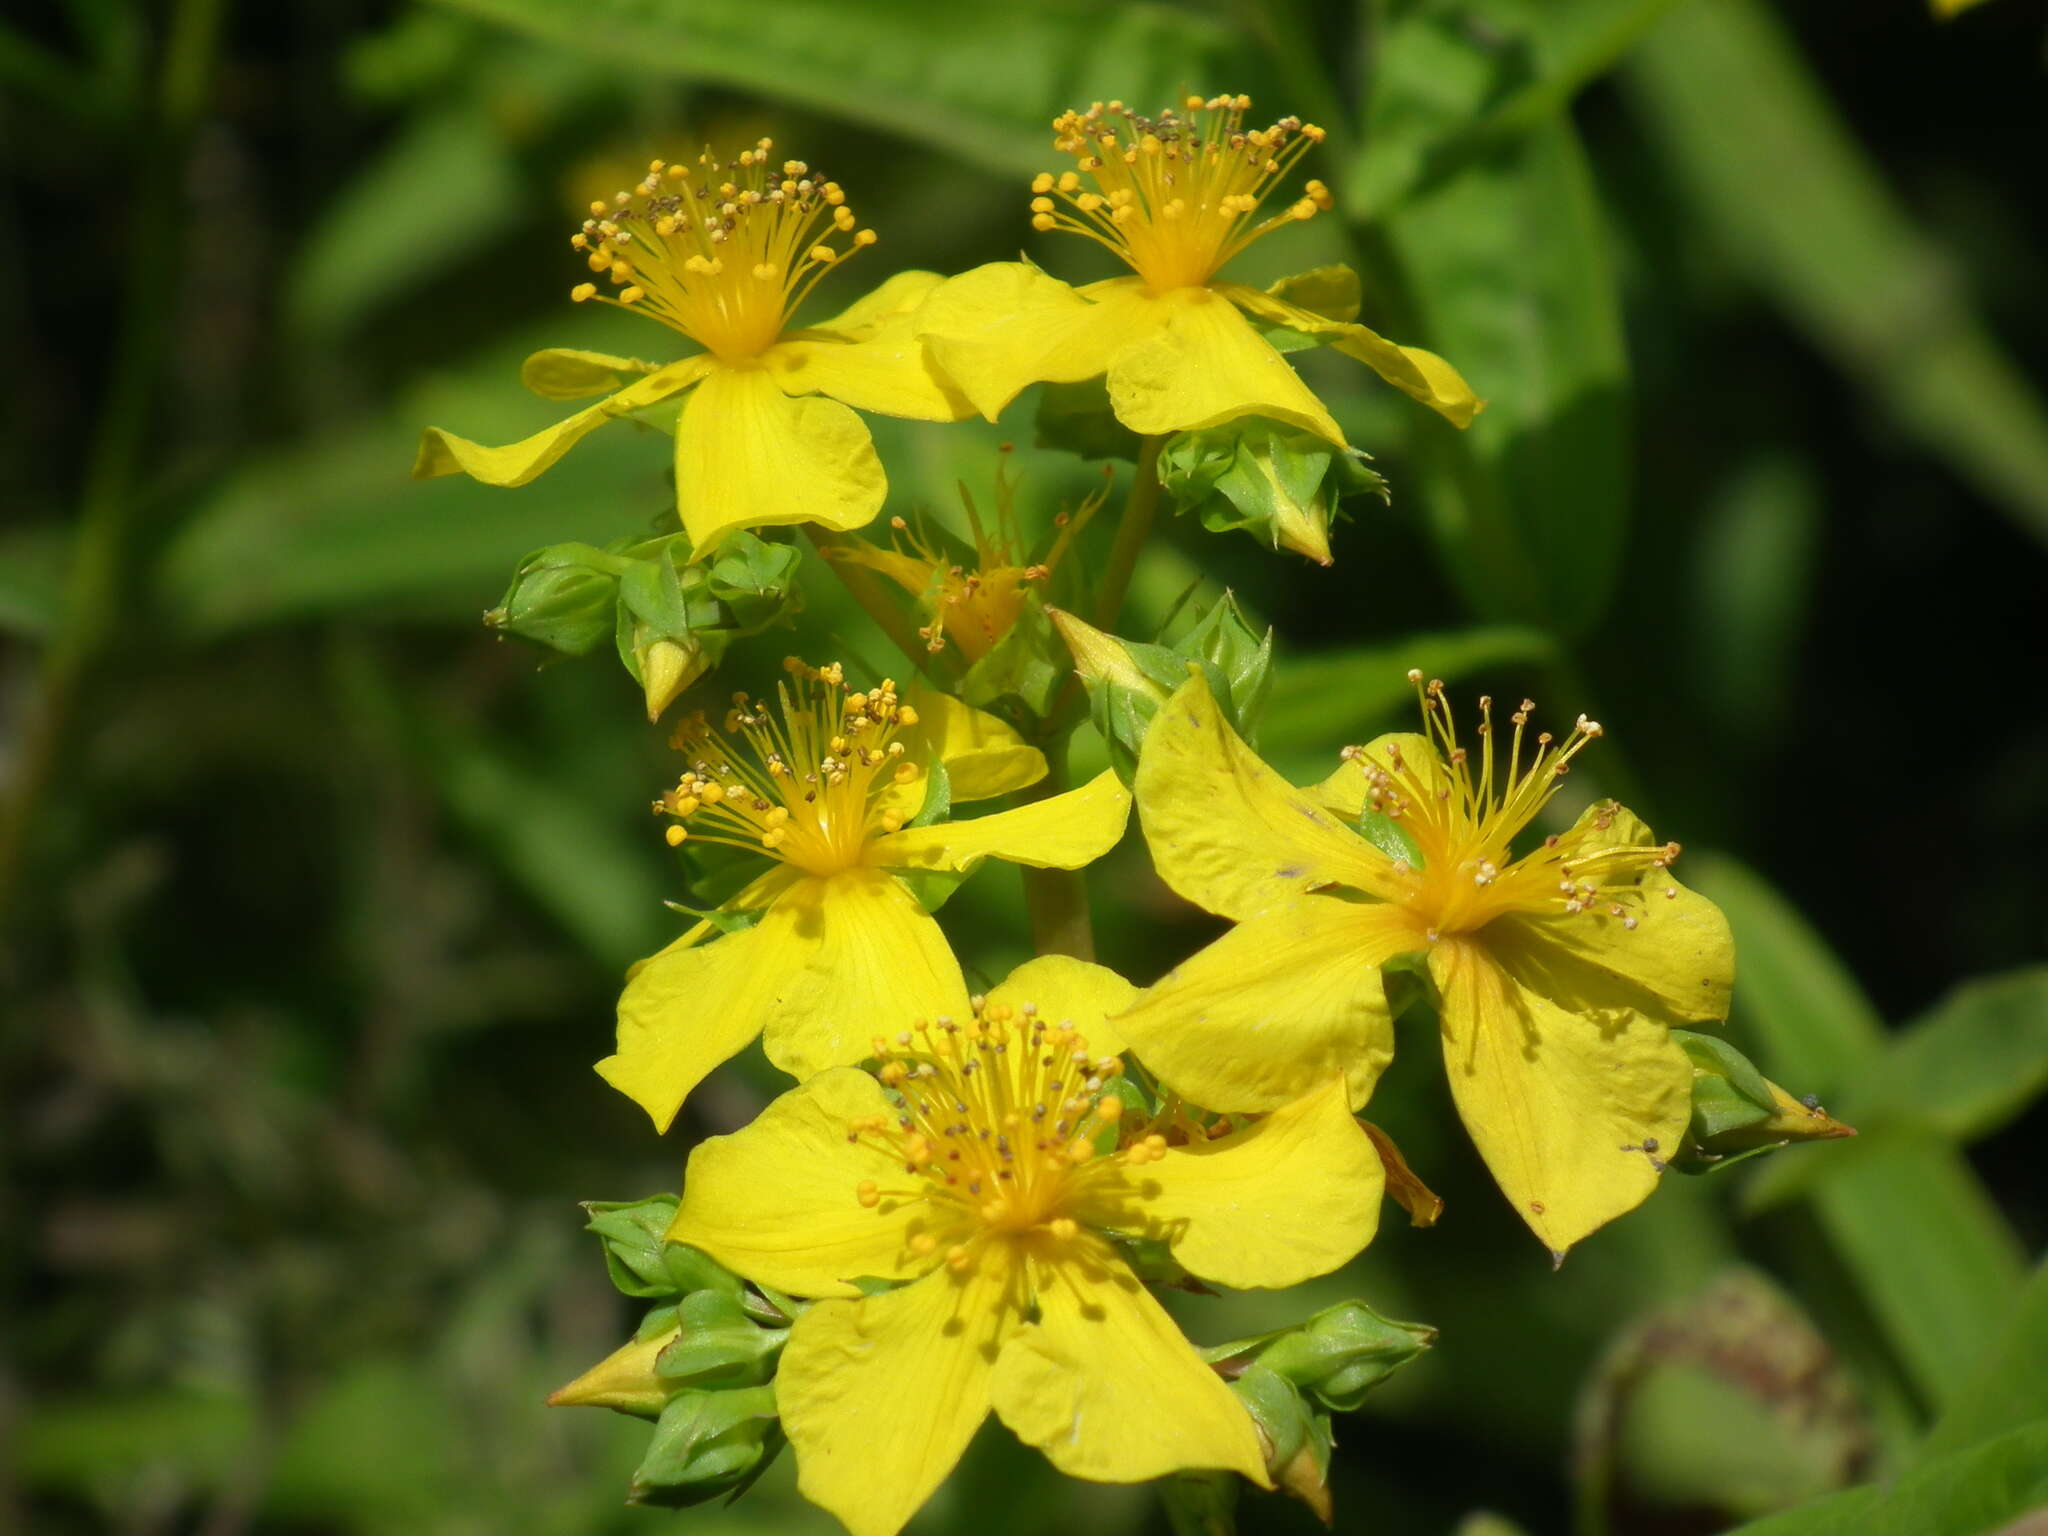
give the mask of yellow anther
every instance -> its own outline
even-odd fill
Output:
[[[901,705],[897,713],[897,723],[904,728],[915,727],[919,722],[920,718],[916,709],[909,705]]]
[[[1098,1103],[1095,1109],[1096,1118],[1105,1125],[1113,1125],[1119,1122],[1124,1113],[1125,1106],[1121,1098],[1107,1097]]]
[[[688,834],[686,828],[679,824],[672,824],[666,828],[664,835],[666,843],[673,848],[681,845],[686,839]]]
[[[858,1202],[862,1207],[872,1209],[879,1204],[880,1197],[878,1187],[874,1180],[863,1180],[857,1185],[856,1194]]]
[[[619,294],[618,299],[621,304],[630,305],[637,303],[645,296],[642,288],[636,285],[627,287]]]
[[[929,1233],[921,1232],[910,1237],[909,1245],[913,1252],[920,1256],[928,1256],[937,1250],[938,1244],[937,1239]]]
[[[586,282],[574,286],[569,293],[573,302],[582,303],[596,296],[597,290],[594,284]]]
[[[973,1258],[972,1252],[965,1244],[955,1244],[947,1250],[945,1261],[948,1268],[956,1273],[963,1272],[971,1266]]]

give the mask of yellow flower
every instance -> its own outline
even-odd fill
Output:
[[[1105,246],[1135,274],[1073,289],[1026,263],[992,263],[949,280],[929,298],[916,323],[937,365],[990,420],[1033,381],[1074,382],[1104,375],[1116,417],[1135,432],[1155,435],[1204,428],[1249,414],[1288,422],[1343,446],[1342,432],[1320,401],[1246,317],[1336,339],[1334,345],[1462,428],[1482,405],[1451,365],[1428,351],[1394,344],[1361,325],[1317,314],[1282,297],[1217,277],[1227,262],[1262,236],[1332,205],[1323,183],[1309,180],[1304,196],[1262,220],[1258,211],[1273,186],[1324,133],[1291,117],[1264,129],[1243,127],[1248,96],[1188,97],[1184,113],[1142,118],[1115,101],[1055,120],[1055,148],[1074,157],[1078,168],[1034,181],[1033,227],[1078,234]]]
[[[911,314],[941,279],[931,272],[902,272],[835,318],[808,329],[790,329],[793,314],[819,278],[852,252],[875,243],[874,231],[859,228],[839,186],[795,159],[770,165],[770,139],[719,164],[706,152],[696,169],[655,161],[636,189],[599,203],[570,242],[612,293],[584,281],[570,297],[629,309],[670,327],[705,350],[664,366],[574,349],[550,349],[529,357],[521,376],[546,399],[570,400],[606,392],[606,399],[518,443],[490,449],[433,427],[424,432],[414,474],[421,479],[460,471],[496,486],[525,485],[603,423],[689,392],[675,430],[675,473],[681,518],[700,556],[732,529],[811,522],[842,530],[867,524],[882,507],[887,484],[867,428],[851,408],[927,420],[960,420],[971,408],[932,373],[909,327]]]
[[[1271,1487],[1254,1423],[1132,1271],[1111,1236],[1160,1241],[1190,1273],[1232,1287],[1287,1287],[1345,1263],[1373,1236],[1381,1193],[1380,1164],[1334,1076],[1309,1095],[1217,1140],[1195,1140],[1122,1111],[1109,1015],[1127,1004],[1134,990],[1110,971],[1062,956],[1024,965],[977,1008],[873,1043],[879,1071],[832,1070],[781,1097],[747,1128],[697,1147],[670,1235],[758,1282],[819,1300],[797,1319],[779,1366],[775,1390],[804,1493],[862,1536],[893,1536],[945,1477],[990,1410],[1068,1475],[1099,1481],[1138,1482],[1188,1468],[1228,1469]],[[860,1280],[909,1283],[863,1297]]]
[[[970,664],[981,659],[1019,622],[1034,592],[1041,590],[1103,500],[1101,493],[1087,499],[1075,515],[1059,514],[1055,520],[1057,531],[1042,559],[1030,560],[1015,518],[1012,483],[998,476],[995,529],[985,526],[971,499],[966,504],[975,543],[975,561],[971,568],[954,561],[921,529],[914,532],[902,516],[891,518],[892,548],[885,549],[861,540],[832,546],[824,551],[831,560],[869,567],[890,579],[925,606],[930,621],[918,630],[932,652],[939,652],[950,641]]]
[[[1238,925],[1162,980],[1117,1025],[1158,1078],[1195,1101],[1221,1109],[1270,1109],[1339,1070],[1361,1104],[1393,1053],[1381,966],[1397,956],[1421,951],[1437,990],[1446,1064],[1459,1112],[1505,1195],[1555,1255],[1646,1197],[1689,1122],[1691,1066],[1667,1025],[1724,1018],[1733,975],[1733,941],[1721,911],[1669,875],[1677,844],[1657,844],[1641,821],[1611,801],[1593,803],[1571,829],[1518,856],[1514,847],[1600,726],[1582,717],[1562,741],[1532,731],[1527,700],[1511,715],[1513,738],[1499,751],[1488,699],[1469,749],[1457,736],[1441,686],[1416,674],[1427,735],[1394,734],[1357,749],[1314,794],[1292,788],[1228,728],[1201,678],[1190,679],[1156,717],[1144,745],[1134,787],[1158,872],[1177,892]]]
[[[632,971],[619,1006],[617,1049],[596,1070],[667,1129],[688,1093],[710,1070],[762,1034],[770,1061],[799,1078],[862,1059],[869,1047],[865,1025],[892,1000],[919,1016],[967,1013],[966,983],[939,927],[895,872],[966,872],[988,857],[1041,867],[1080,868],[1113,847],[1127,821],[1130,797],[1110,772],[1073,791],[970,820],[914,826],[928,791],[922,761],[943,762],[951,803],[988,798],[1028,786],[1047,771],[1042,755],[993,717],[934,692],[905,702],[889,680],[869,692],[848,691],[838,665],[814,670],[791,658],[777,709],[739,693],[720,732],[699,714],[681,723],[674,738],[689,766],[654,808],[674,818],[667,841],[719,844],[766,856],[773,866],[726,903],[729,913],[759,914],[753,926],[712,939],[717,924],[703,921]]]

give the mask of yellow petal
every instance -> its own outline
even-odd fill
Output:
[[[675,460],[679,507],[699,558],[731,530],[812,522],[839,530],[863,526],[882,508],[887,484],[865,423],[847,406],[821,397],[790,398],[764,367],[711,369],[688,400],[678,426]]]
[[[1632,931],[1602,903],[1583,913],[1515,917],[1498,921],[1487,929],[1488,942],[1503,953],[1513,945],[1517,971],[1556,978],[1544,990],[1561,1001],[1578,989],[1572,978],[1584,972],[1609,1003],[1619,999],[1664,1021],[1716,1022],[1727,1017],[1735,966],[1734,942],[1726,917],[1713,902],[1680,884],[1668,869],[1642,868],[1630,881],[1604,880],[1601,889],[1610,893],[1631,885],[1641,896],[1622,905],[1637,922]],[[1620,843],[1657,846],[1648,828],[1630,812],[1608,801],[1592,805],[1557,843],[1564,853]]]
[[[856,868],[798,886],[784,903],[795,910],[796,937],[778,956],[760,958],[775,971],[772,1001],[762,1021],[765,1049],[772,1063],[801,1080],[830,1067],[855,1063],[869,1055],[875,1035],[897,1033],[916,1021],[946,1015],[965,1018],[970,1010],[965,981],[939,927],[896,878],[877,868]]]
[[[578,349],[550,348],[531,354],[521,367],[521,383],[541,397],[556,400],[571,400],[618,389],[625,382],[656,371],[656,365],[633,359]]]
[[[1063,955],[1045,955],[1022,964],[988,994],[988,1004],[1018,1009],[1030,1003],[1040,1017],[1055,1025],[1069,1024],[1079,1032],[1094,1055],[1118,1055],[1125,1049],[1121,1033],[1108,1019],[1130,1007],[1137,997],[1138,988],[1109,968]]]
[[[1204,678],[1198,673],[1181,686],[1149,726],[1134,781],[1139,810],[1155,868],[1176,893],[1214,913],[1241,920],[1288,902],[1307,889],[1337,885],[1387,896],[1398,894],[1387,858],[1260,760],[1223,718]]]
[[[617,1052],[596,1064],[598,1075],[647,1110],[658,1132],[666,1132],[688,1094],[714,1068],[750,1043],[773,1015],[791,974],[801,975],[820,943],[816,919],[816,879],[792,886],[767,909],[758,925],[703,943],[691,943],[689,935],[634,969],[618,1004]]]
[[[1335,1269],[1362,1251],[1375,1234],[1385,1182],[1384,1167],[1368,1135],[1349,1110],[1345,1080],[1334,1074],[1324,1086],[1221,1140],[1169,1149],[1161,1160],[1139,1166],[1108,1164],[1086,1184],[1086,1200],[1073,1214],[1087,1226],[1165,1240],[1180,1263],[1200,1278],[1238,1289],[1287,1287]]]
[[[1174,290],[1155,302],[1164,305],[1169,323],[1118,351],[1108,367],[1107,386],[1114,412],[1124,425],[1141,434],[1167,434],[1212,426],[1244,416],[1262,416],[1295,425],[1344,447],[1344,434],[1297,373],[1228,300],[1203,287]]]
[[[1424,349],[1396,344],[1358,323],[1331,319],[1245,285],[1219,282],[1214,289],[1260,319],[1309,334],[1336,336],[1335,349],[1368,365],[1386,381],[1436,411],[1462,429],[1485,407],[1456,369],[1439,356]]]
[[[926,301],[915,322],[936,367],[991,421],[1025,388],[1038,381],[1075,382],[1103,374],[1115,354],[1164,320],[1164,312],[1135,279],[1093,286],[1094,302],[1028,263],[991,263],[947,280]]]
[[[1139,1482],[1190,1469],[1233,1470],[1269,1488],[1261,1442],[1248,1412],[1197,1354],[1165,1311],[1105,1244],[1085,1238],[1061,1245],[1060,1258],[1033,1257],[1028,1261],[1039,1320],[1021,1327],[1004,1345],[990,1384],[990,1400],[1006,1425],[1070,1476],[1103,1482]]]
[[[581,439],[611,419],[658,403],[689,387],[710,372],[707,358],[697,356],[670,364],[589,407],[519,442],[496,448],[480,445],[435,427],[423,432],[412,475],[417,480],[461,472],[492,486],[508,487],[524,485],[547,470]]]
[[[757,1118],[736,1133],[706,1139],[690,1154],[681,1202],[667,1234],[670,1241],[696,1246],[735,1272],[776,1288],[807,1296],[854,1296],[859,1278],[908,1279],[931,1267],[934,1257],[913,1255],[908,1242],[932,1223],[926,1201],[885,1198],[873,1209],[860,1205],[857,1189],[867,1179],[887,1189],[906,1183],[900,1161],[869,1137],[850,1142],[848,1124],[880,1115],[893,1121],[896,1113],[873,1076],[848,1066],[828,1071],[776,1098]]]
[[[1448,1074],[1461,1117],[1505,1196],[1556,1258],[1597,1228],[1641,1203],[1655,1187],[1662,1164],[1686,1130],[1690,1109],[1691,1065],[1663,1026],[1624,1009],[1578,1012],[1597,1001],[1585,996],[1554,1000],[1536,988],[1533,976],[1511,973],[1485,940],[1447,939],[1430,951],[1430,967],[1441,994],[1440,1019]]]
[[[1196,1104],[1218,1111],[1275,1111],[1342,1073],[1352,1105],[1363,1105],[1392,1055],[1393,1039],[1379,967],[1388,959],[1422,947],[1404,912],[1396,906],[1311,896],[1240,924],[1170,972],[1114,1021],[1130,1047],[1160,1081]]]
[[[720,904],[721,911],[739,913],[763,910],[803,875],[790,866],[778,862]],[[701,919],[654,955],[633,963],[626,973],[629,980],[664,957],[699,944],[720,932],[718,925]]]
[[[947,280],[941,273],[910,269],[896,273],[832,318],[793,333],[797,335],[830,334],[846,340],[859,340],[892,323],[905,320],[916,314],[928,297]]]
[[[861,566],[884,575],[912,596],[921,598],[930,585],[936,569],[932,562],[856,539],[822,546],[820,551],[831,563]]]
[[[1027,787],[1045,776],[1046,766],[1044,755],[999,718],[944,693],[917,683],[904,692],[904,700],[917,711],[918,724],[899,734],[911,761],[925,765],[935,753],[946,765],[952,801],[957,803],[991,798]],[[917,787],[916,804],[922,804],[921,782]]]
[[[786,395],[824,394],[861,410],[926,421],[958,421],[975,413],[972,403],[931,367],[922,342],[910,331],[907,319],[880,326],[871,337],[853,342],[829,337],[787,339],[766,351],[761,359]]]
[[[1308,792],[1319,803],[1347,820],[1356,821],[1365,811],[1367,787],[1366,764],[1368,760],[1383,766],[1389,762],[1388,747],[1397,747],[1407,771],[1429,789],[1449,786],[1440,756],[1428,739],[1415,732],[1385,733],[1364,746],[1359,755],[1347,758],[1328,776]]]
[[[1080,868],[1107,853],[1123,835],[1132,799],[1112,772],[1106,771],[1087,784],[1055,796],[962,821],[943,821],[919,828],[906,828],[876,839],[868,845],[867,856],[876,865],[896,868],[966,871],[988,857],[1038,868]]]
[[[1004,1300],[1012,1278],[1000,1247],[992,1244],[964,1276],[943,1268],[902,1289],[854,1301],[821,1301],[797,1320],[777,1367],[776,1394],[781,1420],[796,1454],[799,1490],[840,1519],[854,1536],[894,1536],[944,1480],[987,1415],[992,1365],[1011,1317]]]

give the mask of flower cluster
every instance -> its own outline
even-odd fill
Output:
[[[1442,1208],[1383,1131],[1358,1118],[1395,1058],[1394,1010],[1405,1000],[1434,1014],[1455,1108],[1506,1198],[1554,1258],[1649,1196],[1664,1169],[1847,1129],[1768,1083],[1731,1048],[1682,1028],[1725,1018],[1734,969],[1728,922],[1672,874],[1679,850],[1609,798],[1553,821],[1568,776],[1604,732],[1588,718],[1547,730],[1530,700],[1459,722],[1444,684],[1412,672],[1422,729],[1345,747],[1321,784],[1288,783],[1246,741],[1269,689],[1273,652],[1226,595],[1169,641],[1130,642],[1113,633],[1160,500],[1327,564],[1336,498],[1384,484],[1285,354],[1329,345],[1461,428],[1483,404],[1448,361],[1360,324],[1357,279],[1328,267],[1258,290],[1223,275],[1249,246],[1334,208],[1322,181],[1291,182],[1324,133],[1292,116],[1257,127],[1246,96],[1218,94],[1147,115],[1112,100],[1055,119],[1054,148],[1071,163],[1031,183],[1029,228],[1092,241],[1129,271],[1077,287],[1028,262],[892,275],[830,320],[804,325],[798,311],[848,257],[876,244],[835,182],[762,140],[733,159],[651,164],[638,184],[593,205],[569,242],[590,273],[569,296],[655,320],[696,349],[666,364],[561,348],[528,359],[524,381],[547,399],[604,398],[526,440],[494,449],[430,428],[416,472],[523,485],[603,422],[667,405],[681,533],[607,552],[567,544],[528,559],[503,626],[582,655],[612,624],[653,719],[768,624],[794,622],[797,547],[747,530],[810,524],[828,568],[919,674],[913,682],[789,657],[774,688],[688,706],[668,740],[678,761],[650,807],[698,905],[672,942],[629,972],[601,1075],[667,1132],[707,1076],[754,1043],[791,1085],[743,1126],[695,1145],[679,1199],[595,1208],[615,1279],[658,1305],[634,1341],[556,1395],[660,1420],[635,1490],[680,1504],[745,1487],[787,1438],[804,1492],[859,1536],[894,1536],[940,1484],[991,1413],[1071,1476],[1122,1483],[1207,1471],[1289,1491],[1329,1518],[1328,1422],[1432,1336],[1348,1301],[1278,1334],[1202,1352],[1154,1294],[1169,1287],[1285,1288],[1342,1267],[1373,1239],[1386,1195],[1427,1226]],[[859,537],[889,493],[862,411],[935,422],[999,415],[1030,386],[1047,385],[1040,441],[1137,465],[1108,550],[1085,550],[1101,494],[1031,530],[1006,471],[990,521],[968,500],[969,542],[898,512],[886,542]],[[1082,874],[1123,839],[1134,807],[1159,878],[1230,927],[1144,989],[1094,962]],[[1021,867],[1037,955],[984,996],[936,911],[989,859]],[[1070,737],[1090,709],[1112,766],[1078,786],[1066,777]]]

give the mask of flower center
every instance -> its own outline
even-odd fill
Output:
[[[734,161],[718,163],[706,152],[694,168],[654,160],[638,187],[590,205],[591,216],[571,239],[572,247],[585,253],[591,272],[606,276],[616,292],[602,296],[593,281],[575,286],[570,297],[635,309],[679,331],[729,363],[754,358],[777,341],[797,307],[827,269],[877,238],[872,230],[860,229],[838,183],[817,178],[803,161],[785,160],[776,171],[769,164],[772,141],[764,138]],[[851,237],[842,248],[831,243],[836,236]]]
[[[1166,1148],[1163,1136],[1147,1134],[1096,1162],[1105,1133],[1114,1137],[1125,1108],[1110,1086],[1123,1068],[1119,1058],[1090,1056],[1086,1042],[1068,1023],[1050,1024],[1028,1003],[1015,1010],[976,998],[974,1016],[964,1024],[944,1017],[874,1045],[878,1077],[898,1106],[895,1118],[877,1116],[849,1125],[849,1141],[867,1140],[901,1161],[906,1187],[885,1189],[871,1179],[857,1185],[854,1196],[864,1208],[905,1200],[925,1203],[931,1218],[911,1239],[916,1253],[938,1254],[955,1270],[969,1268],[980,1246],[991,1238],[1076,1240],[1082,1229],[1067,1211],[1092,1167],[1156,1160]]]
[[[1310,146],[1322,142],[1324,130],[1290,116],[1262,130],[1243,127],[1249,96],[1187,97],[1183,114],[1168,110],[1155,119],[1137,116],[1119,102],[1095,103],[1084,113],[1069,111],[1054,121],[1055,148],[1076,158],[1077,171],[1042,173],[1033,181],[1033,227],[1041,231],[1064,230],[1096,240],[1128,264],[1155,294],[1207,283],[1230,259],[1271,230],[1328,209],[1333,202],[1323,182],[1310,180],[1301,199],[1260,222],[1255,217],[1265,197]]]
[[[1581,715],[1561,742],[1548,731],[1528,732],[1534,702],[1525,698],[1509,717],[1514,731],[1505,752],[1497,751],[1491,697],[1480,697],[1476,754],[1460,742],[1443,683],[1411,670],[1432,752],[1425,762],[1413,762],[1396,741],[1378,749],[1347,747],[1342,756],[1360,763],[1367,777],[1366,808],[1392,819],[1420,854],[1419,866],[1397,857],[1394,871],[1407,888],[1397,899],[1414,915],[1425,938],[1474,931],[1510,911],[1554,915],[1602,912],[1634,930],[1645,893],[1638,881],[1645,870],[1666,868],[1680,853],[1679,844],[1645,845],[1628,840],[1600,841],[1621,813],[1609,802],[1591,823],[1591,833],[1566,841],[1554,834],[1523,858],[1514,857],[1511,845],[1552,799],[1576,756],[1603,733],[1601,725]]]
[[[665,834],[672,847],[691,839],[766,854],[821,877],[858,865],[869,836],[898,829],[906,817],[901,809],[876,803],[891,787],[910,784],[920,773],[896,735],[919,721],[915,709],[900,702],[892,679],[867,692],[847,691],[839,663],[813,669],[794,656],[784,663],[790,679],[777,688],[778,709],[736,693],[721,732],[699,711],[679,724],[670,744],[691,756],[689,768],[654,804],[654,812],[676,818]]]

